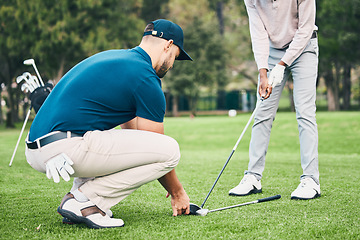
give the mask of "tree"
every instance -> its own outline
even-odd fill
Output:
[[[226,73],[223,66],[226,66],[226,52],[224,48],[223,40],[220,36],[220,32],[214,31],[214,23],[206,23],[201,19],[195,17],[191,24],[187,26],[185,33],[186,38],[185,43],[186,50],[194,60],[193,62],[188,61],[179,63],[176,64],[166,80],[166,87],[172,95],[176,98],[181,95],[187,96],[189,100],[192,114],[196,115],[196,105],[200,90],[205,88],[210,91],[220,85],[224,85],[227,80]]]
[[[224,5],[230,1],[226,0],[209,0],[209,5],[210,9],[214,10],[216,12],[217,20],[218,18],[219,27],[219,31],[221,35],[224,35],[225,28],[224,11]]]
[[[2,1],[0,8],[0,81],[6,88],[7,92],[6,105],[9,109],[5,116],[7,116],[6,127],[14,127],[14,121],[18,121],[18,105],[16,101],[16,96],[20,91],[12,86],[12,81],[16,75],[20,73],[19,69],[23,66],[21,59],[25,59],[29,54],[32,42],[36,41],[37,33],[37,28],[32,25],[35,17],[35,13],[26,13],[26,7],[20,8],[16,7],[22,2],[14,0]]]
[[[0,84],[4,83],[8,92],[7,103],[9,110],[7,126],[11,127],[18,117],[18,103],[15,96],[20,94],[20,89],[11,87],[14,78],[24,70],[23,59],[35,58],[40,71],[44,78],[59,80],[64,73],[81,60],[97,52],[113,48],[127,48],[135,46],[140,40],[139,35],[143,30],[145,24],[143,20],[139,18],[142,1],[134,0],[82,0],[74,1],[70,0],[54,1],[39,0],[35,1],[8,0],[0,2]]]
[[[162,8],[170,1],[168,0],[156,0],[146,1],[147,0],[143,1],[143,5],[141,11],[141,18],[148,22],[158,19],[167,17],[166,16],[166,13],[164,12]]]
[[[34,5],[32,11],[38,11],[40,5],[48,10],[38,17],[38,26],[42,29],[41,34],[41,39],[37,41],[34,50],[33,55],[37,56],[44,67],[48,72],[50,76],[56,75],[57,81],[70,68],[83,59],[100,51],[115,48],[127,48],[135,46],[138,42],[139,38],[139,32],[143,31],[144,23],[139,17],[140,9],[136,0],[83,0],[79,1],[63,0],[55,3],[43,0],[43,4]]]
[[[328,105],[328,110],[340,110],[340,101],[341,97],[343,101],[342,109],[349,109],[350,105],[351,85],[351,70],[355,65],[359,64],[360,52],[358,45],[358,39],[360,39],[360,0],[322,0],[318,2],[317,23],[319,27],[319,42],[320,52],[319,75],[324,77],[327,89]]]

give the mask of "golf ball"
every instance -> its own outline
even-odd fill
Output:
[[[237,111],[235,109],[231,109],[231,111],[230,109],[228,113],[229,117],[235,117],[237,115]]]

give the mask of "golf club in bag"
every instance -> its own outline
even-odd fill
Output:
[[[261,105],[264,100],[264,97],[261,97],[259,101],[258,101],[254,110],[244,129],[241,134],[231,152],[226,162],[220,172],[214,183],[211,188],[204,201],[200,207],[195,204],[191,203],[190,204],[190,214],[199,215],[195,213],[203,208],[206,202],[214,188],[220,177],[228,164],[230,160],[241,140],[251,122],[255,115],[257,111]]]
[[[44,84],[38,71],[36,67],[34,59],[28,59],[23,62],[24,65],[32,65],[35,70],[40,81],[40,83],[36,77],[37,76],[32,76],[30,73],[26,72],[22,75],[18,76],[16,80],[18,84],[23,80],[27,83],[24,83],[22,87],[21,87],[24,91],[32,93],[36,90],[36,88],[44,86]],[[25,118],[21,131],[19,136],[12,156],[9,165],[11,168],[18,146],[20,141],[31,112],[31,107],[30,107]]]

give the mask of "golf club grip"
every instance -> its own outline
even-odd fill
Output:
[[[259,199],[258,198],[258,203],[269,201],[276,200],[276,199],[280,199],[281,197],[281,195],[275,195],[270,197]]]

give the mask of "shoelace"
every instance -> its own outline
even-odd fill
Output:
[[[245,176],[240,183],[241,184],[245,183],[248,179],[250,177]]]
[[[305,179],[301,181],[301,185],[299,186],[304,187],[305,187],[309,181],[310,180]]]

